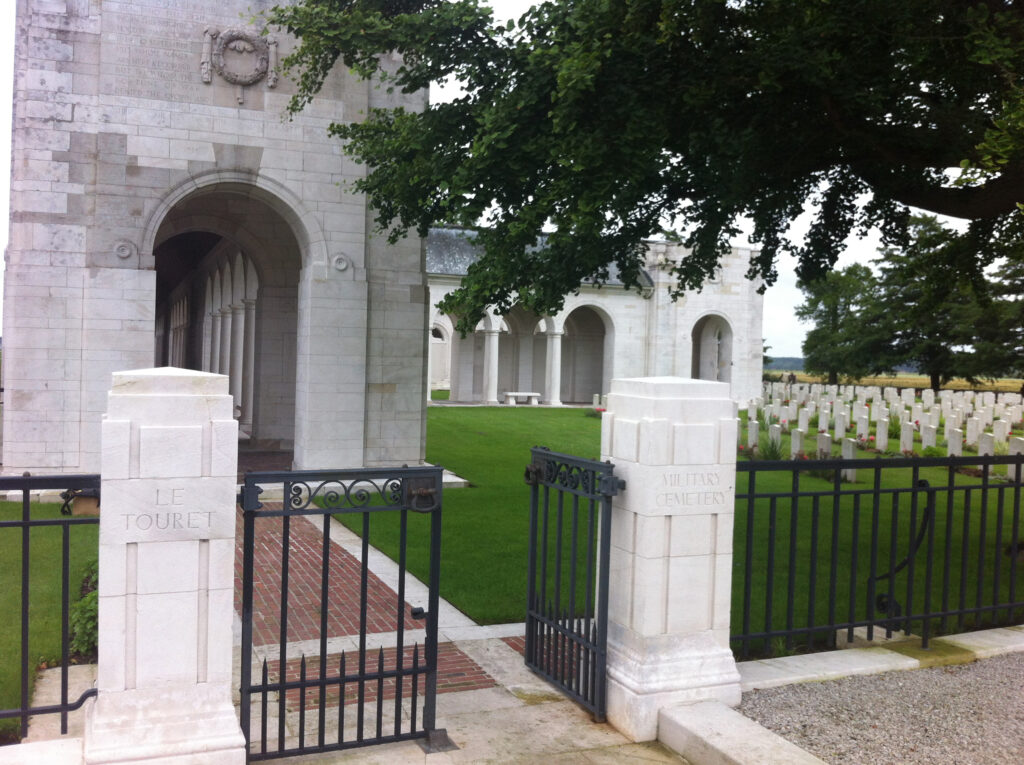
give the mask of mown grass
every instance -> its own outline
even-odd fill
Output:
[[[34,670],[44,663],[51,665],[59,661],[61,650],[61,577],[62,548],[60,527],[37,527],[30,530],[29,587],[29,641],[30,691],[34,680]],[[20,529],[4,528],[0,531],[0,610],[4,625],[0,632],[0,709],[10,709],[20,707],[21,626],[22,536]],[[97,557],[98,525],[76,525],[70,529],[70,566],[71,602],[77,600],[79,586],[87,564]],[[59,504],[34,504],[30,516],[34,519],[60,518]],[[22,512],[21,503],[0,501],[0,521],[20,520]],[[17,735],[18,720],[0,720],[0,742],[13,740]]]
[[[522,621],[525,613],[529,491],[523,477],[532,446],[546,446],[556,451],[597,459],[599,455],[600,419],[586,415],[590,410],[480,407],[437,407],[428,409],[427,461],[444,466],[472,484],[469,488],[445,490],[443,497],[441,595],[478,622],[486,624]],[[428,518],[411,513],[409,519],[408,570],[425,581],[428,567]],[[392,557],[397,557],[399,530],[397,514],[377,513],[372,515],[370,542]],[[357,531],[350,516],[341,515],[337,518]]]

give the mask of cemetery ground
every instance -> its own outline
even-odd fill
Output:
[[[522,621],[525,609],[529,489],[522,478],[533,445],[588,458],[598,458],[601,420],[592,410],[565,408],[438,406],[428,410],[427,460],[444,466],[470,482],[469,488],[444,490],[441,595],[481,625]],[[772,507],[768,500],[758,500],[753,506],[753,521],[748,531],[748,506],[736,505],[732,611],[733,633],[807,625],[829,613],[842,617],[854,605],[863,608],[863,583],[874,555],[880,575],[904,556],[920,523],[914,524],[905,508],[899,518],[885,501],[876,506],[846,496],[837,502],[806,498]],[[915,580],[898,574],[894,594],[904,605],[936,596],[943,583],[949,587],[946,596],[952,606],[982,604],[1014,593],[1024,570],[998,548],[1020,537],[1019,520],[994,501],[986,516],[977,492],[971,506],[965,508],[962,494],[936,512],[936,523],[950,532],[947,555],[928,549],[937,562],[930,578],[921,567]],[[59,536],[33,531],[33,582],[30,636],[32,657],[49,663],[59,652]],[[16,618],[0,624],[0,708],[12,708],[18,696],[19,639]],[[812,639],[771,639],[749,642],[746,658],[832,647],[834,633],[808,631]],[[72,533],[72,582],[78,582],[96,544],[95,526]],[[370,543],[394,557],[399,530],[390,514],[374,514]],[[1,534],[0,567],[6,582],[20,581],[20,537]],[[954,618],[944,627],[949,633],[1024,620],[1020,610],[979,618]],[[784,495],[793,489],[793,473],[757,473],[757,488]],[[801,491],[829,492],[835,476],[797,473]],[[883,471],[880,483],[882,489],[911,486],[912,469]],[[15,614],[20,606],[20,588],[7,587],[0,593],[2,613]],[[951,477],[947,469],[920,467],[917,477],[943,487]],[[426,556],[417,557],[418,546],[411,546],[408,567],[412,573],[425,580]],[[879,529],[897,528],[895,545],[872,536],[873,520]],[[410,513],[409,536],[426,533],[425,517]],[[978,476],[955,474],[956,485],[979,485]],[[0,507],[4,517],[16,517],[21,505],[9,502]],[[990,571],[994,563],[1003,574],[994,581],[979,576],[979,571]],[[771,566],[776,574],[770,593],[763,573]],[[788,456],[790,434],[784,433],[782,446]],[[748,474],[737,474],[738,492]],[[56,504],[37,512],[58,513]],[[811,435],[805,447],[813,454]],[[581,590],[586,576],[578,571]],[[747,539],[756,541],[747,554]],[[863,450],[857,458],[875,456]],[[864,476],[864,489],[873,488]]]
[[[1020,378],[1002,378],[972,382],[959,378],[955,378],[942,385],[943,389],[1006,392],[1019,392],[1024,381]],[[855,385],[868,386],[926,389],[930,384],[928,376],[906,373],[899,373],[890,375],[867,376],[856,380]],[[799,383],[825,383],[824,378],[801,371],[773,369],[765,372],[765,377],[784,382],[792,372]]]

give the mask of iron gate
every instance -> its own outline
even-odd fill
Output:
[[[240,718],[250,760],[262,760],[412,739],[426,739],[428,744],[443,745],[444,731],[435,729],[435,702],[437,678],[437,625],[441,527],[442,469],[434,466],[390,469],[247,473],[240,498],[243,528]],[[406,570],[410,551],[426,564],[426,608],[407,605]],[[370,571],[371,528],[375,545],[394,549],[398,575],[387,584]],[[268,496],[279,486],[282,500],[274,503]],[[332,541],[332,535],[348,538],[341,545]],[[339,521],[357,534],[353,536],[337,525]]]
[[[626,485],[613,475],[614,465],[553,452],[541,446],[531,449],[532,461],[526,470],[526,481],[531,487],[525,661],[528,666],[593,713],[595,721],[604,721],[606,710],[605,682],[611,498]]]

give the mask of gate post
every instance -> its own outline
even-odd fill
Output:
[[[726,383],[672,377],[613,379],[602,424],[602,458],[614,461],[617,476],[625,480],[626,489],[613,498],[609,602],[607,719],[623,733],[637,742],[656,739],[659,709],[673,704],[714,699],[735,706],[740,702],[740,679],[729,645],[729,630],[737,425],[736,408]]]
[[[102,431],[102,507],[100,525],[98,696],[85,724],[84,755],[85,763],[245,764],[244,740],[235,715],[231,692],[237,430],[227,376],[170,368],[115,372]]]

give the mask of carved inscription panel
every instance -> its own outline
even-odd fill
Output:
[[[234,535],[234,486],[221,478],[180,481],[176,479],[159,480],[133,479],[103,482],[100,541],[106,544],[133,542],[174,541],[225,538]]]
[[[714,466],[695,465],[653,469],[643,481],[643,488],[639,493],[635,493],[639,487],[636,478],[628,482],[628,493],[633,495],[627,502],[631,510],[647,515],[681,515],[714,514],[732,511],[735,492],[730,472]]]

